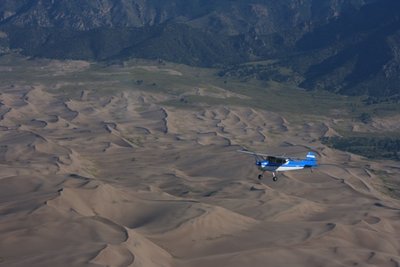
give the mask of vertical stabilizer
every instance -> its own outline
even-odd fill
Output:
[[[308,152],[307,156],[306,154],[306,159],[310,161],[316,161],[316,154],[312,152]]]

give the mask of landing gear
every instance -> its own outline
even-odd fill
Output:
[[[272,176],[273,174],[272,179],[275,183],[278,179],[278,178],[276,174],[276,172],[272,172]],[[258,175],[258,179],[261,180],[263,177],[264,172]]]
[[[273,177],[272,179],[275,183],[278,179],[275,172],[271,173],[273,174]]]

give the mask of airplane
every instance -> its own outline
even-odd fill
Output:
[[[316,156],[314,152],[308,152],[305,158],[303,159],[284,157],[286,156],[273,156],[265,154],[258,153],[245,150],[238,150],[238,152],[243,153],[250,154],[255,156],[256,161],[255,165],[259,167],[257,168],[263,172],[257,176],[260,181],[263,177],[265,171],[272,172],[272,178],[275,183],[278,179],[277,176],[277,172],[280,172],[294,170],[298,170],[308,168],[312,169],[318,166]]]

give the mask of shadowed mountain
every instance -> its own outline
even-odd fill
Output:
[[[0,5],[0,23],[14,26],[49,27],[65,28],[77,30],[88,30],[101,27],[140,27],[161,24],[171,20],[187,22],[198,27],[216,32],[244,33],[251,28],[256,28],[259,34],[265,34],[290,29],[294,26],[300,26],[312,22],[325,21],[351,9],[358,9],[367,2],[372,2],[377,0],[366,1],[362,0],[323,1],[309,0],[305,1],[287,0],[278,1],[268,0],[222,0],[218,1],[206,0],[174,0],[170,1],[150,0],[104,0],[100,1],[76,0],[61,0],[57,1],[43,0],[4,0]]]
[[[321,58],[320,62],[311,65],[305,73],[306,80],[300,85],[306,88],[316,88],[321,87],[329,90],[347,94],[368,94],[376,96],[389,96],[399,93],[398,81],[400,66],[400,59],[399,55],[400,47],[400,2],[389,0],[364,6],[358,11],[334,20],[310,33],[306,34],[297,44],[299,50],[305,52],[320,51],[324,49],[330,49],[328,56]]]
[[[393,96],[399,94],[399,76],[400,4],[395,0],[370,1],[358,0],[325,1],[309,0],[299,2],[294,0],[275,1],[269,0],[227,0],[215,1],[207,0],[175,1],[141,0],[130,1],[122,0],[84,1],[72,0],[68,1],[24,0],[15,1],[5,0],[0,3],[0,52],[6,53],[10,48],[30,56],[69,59],[104,60],[124,60],[131,57],[165,60],[192,65],[222,67],[269,59],[278,59],[277,67],[289,67],[299,78],[282,80],[295,80],[296,84],[307,89],[321,88],[344,94],[383,96]],[[263,79],[275,79],[270,75],[257,73],[251,76]]]

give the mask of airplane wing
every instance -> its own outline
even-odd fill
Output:
[[[256,156],[266,157],[280,159],[284,159],[284,160],[288,159],[288,157],[282,156],[277,156],[266,154],[254,152],[246,150],[237,150],[237,152],[249,154]]]
[[[248,154],[260,156],[265,156],[263,157],[269,156],[264,154],[263,154],[250,151],[244,150],[237,150],[237,152]]]

